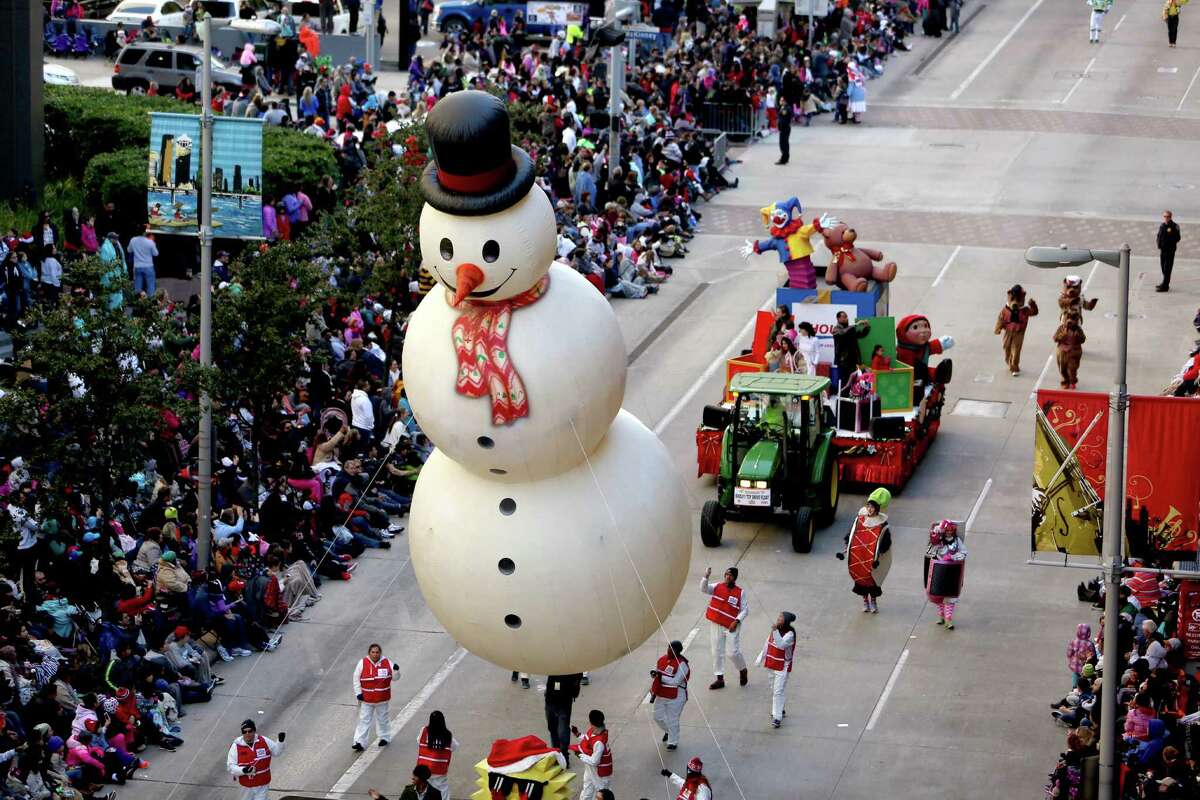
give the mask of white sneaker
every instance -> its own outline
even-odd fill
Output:
[[[386,540],[390,540],[395,538],[396,534],[390,531],[381,531],[380,534],[381,539]]]
[[[248,657],[253,655],[253,651],[243,648],[234,648],[231,652],[233,656],[242,657]]]
[[[283,637],[283,633],[276,633],[271,636],[266,645],[266,649],[273,650],[281,643]]]
[[[218,645],[216,649],[220,658],[225,662],[229,662],[233,661],[233,657],[227,649],[223,645]]]

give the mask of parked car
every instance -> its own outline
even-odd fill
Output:
[[[44,84],[62,86],[77,86],[81,84],[75,71],[67,67],[47,63],[43,63],[43,78]]]
[[[287,0],[284,4],[298,25],[305,15],[309,16],[315,28],[319,30],[320,21],[319,2],[315,0]],[[334,0],[333,33],[338,34],[349,34],[349,13],[343,5],[342,0]],[[364,29],[365,11],[360,13],[357,33],[361,34]],[[367,3],[363,1],[362,5],[365,9]]]
[[[438,30],[444,32],[469,31],[476,22],[486,25],[494,10],[510,28],[518,11],[525,17],[528,35],[539,37],[551,37],[568,24],[574,24],[586,29],[588,25],[588,3],[552,2],[509,2],[505,0],[447,0],[436,6],[435,26]]]
[[[124,0],[106,17],[107,21],[139,26],[148,16],[157,26],[184,27],[184,6],[175,0]]]
[[[200,46],[142,42],[135,42],[122,49],[116,60],[112,80],[113,89],[120,91],[143,91],[149,87],[150,82],[156,82],[162,91],[173,91],[185,75],[198,85],[203,50]],[[236,91],[242,86],[240,72],[225,65],[210,55],[213,86],[224,86]]]

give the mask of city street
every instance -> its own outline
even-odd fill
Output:
[[[705,549],[695,535],[689,580],[664,626],[666,637],[685,640],[694,675],[679,751],[665,752],[646,697],[650,670],[667,641],[660,635],[615,664],[592,673],[575,707],[581,727],[590,708],[603,709],[612,733],[617,798],[672,798],[658,772],[699,754],[719,800],[971,797],[975,800],[1036,798],[1066,738],[1046,708],[1070,686],[1064,651],[1078,621],[1096,624],[1099,612],[1075,600],[1075,584],[1091,573],[1028,566],[1034,389],[1059,385],[1052,343],[1062,271],[1036,271],[1021,259],[1026,246],[1134,247],[1129,382],[1133,393],[1158,394],[1188,354],[1200,292],[1200,158],[1200,53],[1194,19],[1184,20],[1179,49],[1168,49],[1158,1],[1118,1],[1099,45],[1088,44],[1086,6],[1033,0],[972,0],[963,9],[964,30],[954,39],[913,38],[914,50],[890,58],[885,77],[870,83],[864,126],[836,126],[826,114],[792,133],[792,163],[779,168],[774,137],[735,151],[740,187],[703,206],[703,231],[657,297],[613,301],[631,357],[625,407],[661,435],[685,480],[695,515],[715,491],[712,478],[696,479],[694,434],[703,406],[720,398],[724,358],[747,348],[753,311],[768,306],[784,274],[773,255],[742,260],[742,241],[762,235],[758,208],[796,194],[809,217],[831,212],[900,266],[890,301],[891,314],[926,313],[936,335],[953,335],[955,367],[939,436],[914,479],[890,506],[895,559],[877,615],[864,615],[837,552],[863,495],[843,496],[834,527],[819,532],[811,555],[795,555],[781,526],[730,523],[720,549]],[[350,584],[324,587],[325,599],[286,631],[278,651],[216,666],[226,680],[209,705],[190,705],[178,753],[150,752],[151,768],[120,790],[121,800],[233,800],[241,794],[225,770],[225,752],[247,716],[267,735],[286,729],[288,750],[273,764],[272,796],[363,797],[369,786],[395,798],[415,763],[416,738],[430,711],[441,709],[460,744],[450,773],[451,797],[460,800],[475,791],[473,766],[496,738],[546,733],[541,696],[545,675],[524,691],[502,670],[458,649],[423,603],[401,536],[391,551],[370,551]],[[799,641],[783,728],[770,725],[770,687],[765,671],[751,667],[749,686],[707,691],[712,669],[699,575],[736,564],[751,603],[742,644],[751,661],[780,609],[796,612]],[[971,515],[965,585],[953,633],[936,626],[920,580],[929,523]],[[351,689],[352,668],[375,641],[402,673],[393,690],[394,743],[359,755],[349,749],[357,709]],[[1113,366],[1116,269],[1095,263],[1079,271],[1099,306],[1089,314],[1079,389],[1108,392]],[[1021,283],[1044,311],[1030,323],[1020,377],[1009,377],[993,325],[1008,286]],[[1172,209],[1184,232],[1171,291],[1159,295],[1154,234],[1163,208]],[[546,604],[591,603],[595,598],[547,595]]]

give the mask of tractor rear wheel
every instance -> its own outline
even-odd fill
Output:
[[[700,532],[702,543],[706,546],[712,548],[720,546],[722,538],[725,519],[724,510],[718,501],[710,500],[703,505],[700,523]]]
[[[840,493],[838,467],[835,461],[827,467],[826,475],[819,485],[817,501],[821,504],[816,517],[817,526],[823,528],[830,526],[835,520]]]
[[[792,542],[793,550],[798,553],[810,553],[814,542],[814,523],[812,509],[806,506],[801,506],[796,512],[792,524]]]

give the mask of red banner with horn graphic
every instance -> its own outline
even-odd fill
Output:
[[[1194,468],[1191,461],[1200,450],[1200,403],[1191,398],[1137,396],[1131,399],[1128,416],[1126,480],[1127,484],[1126,533],[1131,555],[1167,555],[1177,559],[1195,555],[1200,535],[1200,471]]]

